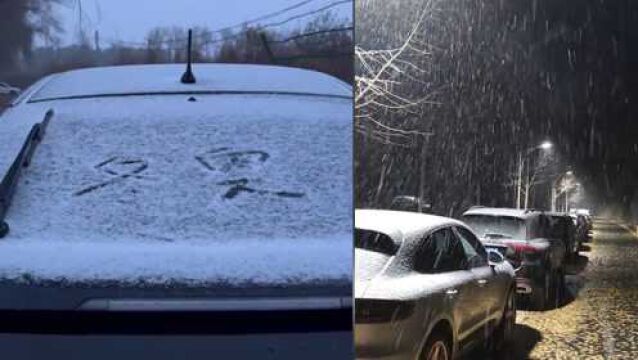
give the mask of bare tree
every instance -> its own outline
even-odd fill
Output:
[[[418,119],[423,104],[432,102],[433,92],[415,94],[408,91],[416,83],[427,89],[428,85],[423,79],[427,72],[422,64],[428,61],[431,55],[431,50],[422,37],[426,21],[430,19],[434,11],[434,0],[428,0],[421,8],[414,24],[407,32],[397,47],[388,48],[386,43],[379,44],[385,48],[364,48],[365,45],[355,47],[356,72],[355,79],[355,129],[366,141],[371,140],[381,147],[380,162],[377,185],[370,184],[366,185],[374,189],[372,196],[372,203],[377,204],[385,203],[382,199],[386,183],[395,181],[394,177],[387,178],[393,170],[400,171],[400,160],[395,156],[397,148],[415,152],[415,157],[419,167],[418,186],[419,212],[425,196],[426,158],[428,137],[432,135],[430,131],[423,131],[423,124],[410,128],[409,122],[401,121],[396,125],[392,120],[393,116],[398,115],[403,119],[407,117]]]
[[[397,126],[390,125],[382,118],[389,111],[405,111],[409,112],[425,102],[431,101],[431,93],[416,99],[404,96],[399,90],[405,80],[421,81],[417,76],[426,71],[414,61],[415,57],[427,57],[431,55],[430,49],[419,40],[419,34],[425,21],[432,13],[433,1],[429,0],[425,4],[418,19],[399,47],[391,49],[365,49],[359,46],[355,46],[356,67],[355,84],[356,88],[355,101],[355,129],[363,134],[374,138],[386,144],[405,145],[414,141],[416,135],[427,135],[428,133],[412,130],[404,130]],[[366,127],[364,123],[371,125],[371,130]]]

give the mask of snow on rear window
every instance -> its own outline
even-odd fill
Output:
[[[60,102],[30,166],[21,178],[7,221],[12,226],[9,240],[46,242],[107,243],[182,244],[223,244],[226,248],[237,243],[237,255],[245,256],[245,268],[240,271],[211,264],[220,277],[249,276],[258,272],[266,277],[349,277],[351,249],[351,102],[346,100],[260,96],[198,96],[196,102],[188,102],[185,96],[164,97],[91,99]],[[288,246],[296,246],[295,253],[302,253],[306,243],[317,249],[317,239],[326,239],[333,257],[310,251],[306,255],[316,263],[311,270],[286,268],[277,273],[277,263],[296,263],[286,260]],[[155,276],[168,276],[161,271],[174,267],[183,273],[188,271],[188,264],[140,265],[142,270]],[[103,272],[91,268],[96,277],[117,277],[121,269],[107,267]],[[260,243],[265,244],[274,274],[268,275],[268,262],[260,257]],[[191,277],[212,276],[206,269],[190,269]],[[61,274],[78,270],[62,267]],[[216,252],[214,246],[205,251]]]

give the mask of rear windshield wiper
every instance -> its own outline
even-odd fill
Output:
[[[34,124],[25,140],[19,153],[13,162],[11,166],[0,182],[0,238],[6,236],[9,231],[9,227],[5,220],[6,215],[16,188],[18,180],[23,168],[29,166],[34,150],[41,141],[44,135],[47,126],[54,113],[51,109],[46,112],[43,120],[41,122]]]

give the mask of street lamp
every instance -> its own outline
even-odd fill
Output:
[[[558,176],[555,181],[551,185],[551,210],[556,212],[557,203],[557,199],[560,194],[565,193],[565,204],[564,206],[565,212],[568,212],[569,204],[569,186],[565,182],[560,191],[556,191],[559,186],[559,181],[563,180],[563,183],[566,178],[574,176],[573,170],[569,170],[564,173]],[[576,187],[580,186],[580,183],[575,183]]]
[[[551,149],[553,146],[553,144],[549,141],[545,141],[538,146],[540,149],[547,150]]]
[[[524,164],[524,157],[526,157],[533,152],[539,149],[546,151],[553,147],[553,143],[547,140],[536,146],[528,148],[524,152],[519,150],[518,157],[518,165],[517,188],[517,192],[516,205],[517,209],[521,209],[521,203],[522,189],[523,183],[522,183]]]

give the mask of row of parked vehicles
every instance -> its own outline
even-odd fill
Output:
[[[540,310],[557,305],[562,296],[566,265],[577,256],[584,242],[589,241],[592,227],[591,218],[583,214],[570,214],[532,210],[481,207],[477,206],[466,211],[459,220],[409,211],[361,209],[355,211],[355,341],[358,358],[411,359],[451,359],[480,345],[491,351],[498,351],[510,340],[516,319],[517,301],[526,300],[532,308]]]

